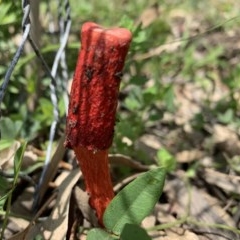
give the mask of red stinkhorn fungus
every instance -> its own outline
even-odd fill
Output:
[[[94,23],[89,22],[82,25],[81,38],[81,47],[73,80],[70,97],[69,110],[67,120],[66,137],[65,146],[73,149],[75,153],[85,180],[86,190],[90,196],[89,204],[96,212],[100,224],[103,225],[102,219],[105,209],[114,196],[108,165],[108,150],[112,143],[113,138],[116,112],[121,74],[124,64],[125,59],[131,40],[131,33],[126,29],[121,28],[105,29]]]

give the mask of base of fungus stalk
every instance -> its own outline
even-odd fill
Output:
[[[110,174],[109,170],[108,155],[108,150],[103,150],[95,152],[87,149],[83,147],[79,146],[74,148],[75,153],[85,180],[86,191],[89,193],[90,197],[89,203],[92,208],[96,210],[96,214],[99,222],[99,224],[103,226],[103,222],[102,220],[104,212],[109,203],[113,199],[114,195]]]

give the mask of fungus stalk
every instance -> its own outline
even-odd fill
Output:
[[[67,121],[65,146],[73,149],[84,177],[86,189],[90,196],[89,204],[95,210],[100,224],[103,225],[102,219],[105,209],[114,196],[108,163],[108,150],[112,143],[114,132],[115,118],[122,70],[124,66],[124,63],[131,40],[131,34],[129,30],[121,28],[105,29],[95,23],[87,22],[82,26],[81,37],[81,48],[79,54],[71,90],[69,107]]]

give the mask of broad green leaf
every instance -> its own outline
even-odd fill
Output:
[[[120,239],[123,240],[131,240],[135,239],[140,240],[151,240],[150,236],[147,234],[146,230],[137,225],[133,224],[126,224],[123,229],[122,234],[121,232]]]
[[[94,228],[96,229],[93,229],[89,231],[87,236],[87,240],[113,240],[117,238],[113,238],[110,234],[103,230],[98,228]]]
[[[159,199],[161,195],[163,189],[166,172],[164,168],[156,168],[144,173],[137,178],[116,195],[112,201],[111,201],[106,210],[103,217],[104,226],[110,231],[116,234],[120,234],[121,233],[126,223],[140,224],[143,219],[150,214],[150,213]]]

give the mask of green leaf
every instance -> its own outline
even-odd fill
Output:
[[[40,234],[36,236],[35,235],[34,240],[44,240],[44,239]]]
[[[103,230],[98,228],[94,228],[96,229],[93,229],[89,231],[87,236],[87,240],[113,240],[117,238],[112,237],[110,234]]]
[[[142,30],[140,24],[139,27],[136,28],[133,34],[134,36],[133,40],[133,44],[136,43],[142,43],[146,42],[147,38],[147,36],[146,31]]]
[[[48,118],[49,116],[52,120],[52,116],[53,108],[52,104],[50,100],[46,98],[40,98],[39,100],[40,110],[41,108],[41,113],[42,113],[44,117]]]
[[[17,181],[18,176],[20,171],[23,157],[27,144],[27,142],[24,142],[17,151],[14,158],[14,184],[12,185],[15,185]]]
[[[10,186],[9,182],[4,177],[0,175],[0,200],[2,196],[7,190]]]
[[[103,218],[104,226],[110,231],[116,234],[120,234],[124,227],[126,223],[140,224],[143,219],[150,214],[156,203],[159,199],[162,193],[166,172],[164,168],[157,168],[149,171],[141,175],[132,182],[126,186],[123,190],[118,193],[110,203],[107,208],[104,214]]]
[[[121,27],[123,27],[129,29],[131,31],[133,31],[135,26],[133,19],[132,19],[126,15],[123,15],[121,19],[120,20],[118,25]]]
[[[3,207],[5,203],[8,196],[7,192],[6,194],[7,191],[10,187],[10,183],[2,176],[0,176],[0,211],[3,211]]]
[[[6,194],[0,197],[0,215],[5,214],[4,208],[3,210],[6,201],[9,194]]]
[[[208,52],[202,60],[197,61],[197,64],[196,62],[198,68],[200,67],[207,66],[215,64],[217,64],[219,60],[219,56],[222,55],[224,50],[222,46],[217,46],[219,47],[212,48],[212,47],[208,49]]]
[[[218,117],[218,119],[221,123],[228,124],[232,122],[234,118],[234,113],[233,109],[227,109],[225,113],[219,113],[217,117]]]
[[[126,224],[123,229],[122,234],[121,232],[120,239],[123,240],[131,240],[135,239],[140,240],[151,240],[151,239],[147,233],[146,230],[137,225],[133,224]]]
[[[132,90],[128,97],[125,99],[124,103],[125,107],[129,109],[131,111],[139,110],[142,106],[142,99],[143,101],[142,96],[143,98],[142,93],[142,91],[140,87],[136,86],[132,89]]]
[[[164,94],[164,98],[168,111],[173,112],[174,112],[175,108],[174,101],[174,90],[172,85],[168,86],[165,90]]]
[[[142,75],[138,76],[138,75],[136,76],[132,76],[130,80],[129,84],[131,84],[139,86],[143,86],[148,80],[149,79],[145,76],[140,76]]]
[[[4,25],[9,24],[16,21],[16,14],[15,16],[14,12],[10,12],[11,6],[12,8],[12,3],[2,3],[0,9],[0,25]]]
[[[0,151],[4,150],[4,149],[8,148],[13,144],[14,140],[10,139],[1,139],[0,144]]]
[[[7,139],[15,139],[19,133],[23,124],[22,121],[14,121],[11,119],[7,117],[3,117],[0,122],[0,126],[1,130],[2,138]]]
[[[162,149],[158,150],[157,155],[157,161],[159,166],[166,168],[167,172],[171,172],[171,171],[175,170],[176,166],[176,160],[172,154],[168,152],[165,148],[160,148]]]

